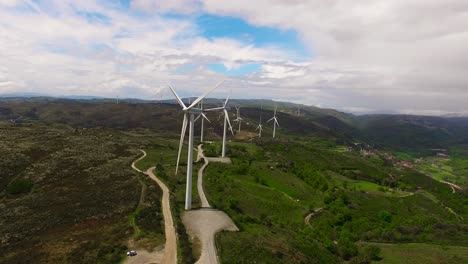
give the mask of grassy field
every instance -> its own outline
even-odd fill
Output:
[[[388,242],[435,241],[446,244],[465,245],[466,235],[455,230],[466,228],[466,224],[450,212],[446,206],[462,196],[452,197],[446,186],[414,172],[410,174],[391,167],[382,167],[382,161],[375,159],[364,159],[347,152],[338,153],[325,142],[312,141],[308,144],[296,144],[292,142],[277,144],[272,142],[258,141],[255,145],[243,143],[229,144],[229,152],[233,161],[232,165],[220,164],[212,164],[208,167],[205,185],[208,198],[213,205],[228,213],[242,230],[238,233],[221,233],[217,240],[220,250],[220,256],[223,263],[243,263],[256,256],[260,256],[264,263],[277,263],[287,261],[291,263],[333,263],[341,260],[352,261],[370,260],[369,247],[360,244],[356,241],[384,241]],[[313,218],[309,227],[304,224],[304,218],[310,211],[323,206],[323,212]],[[388,181],[388,174],[407,176],[399,178],[394,177],[394,181]],[[462,207],[457,206],[456,211],[466,213]],[[395,190],[395,186],[399,186],[400,190]]]
[[[358,191],[368,192],[377,195],[382,195],[392,197],[403,197],[408,196],[414,193],[406,191],[394,189],[374,183],[373,182],[356,180],[352,180],[339,174],[331,172],[328,172],[328,174],[332,180],[342,185]]]
[[[446,157],[428,156],[423,158],[416,163],[418,170],[423,173],[432,177],[437,180],[442,180],[451,182],[457,184],[461,186],[468,186],[468,156],[467,152],[464,147],[459,147],[461,148],[456,148],[450,151],[450,156]]]
[[[439,264],[444,263],[451,264],[468,263],[468,248],[466,247],[438,245],[419,243],[399,244],[373,243],[367,243],[378,246],[381,250],[381,256],[382,260],[372,262],[372,263],[391,264]]]

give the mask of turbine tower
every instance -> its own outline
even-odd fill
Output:
[[[182,148],[187,127],[187,123],[189,123],[189,138],[188,147],[187,168],[186,191],[185,210],[190,210],[192,202],[192,179],[193,157],[194,128],[194,124],[195,120],[194,115],[202,113],[201,109],[197,108],[194,108],[201,100],[221,85],[225,81],[222,81],[217,85],[203,94],[195,100],[187,107],[171,86],[168,86],[176,98],[177,101],[182,108],[184,115],[182,126],[177,160],[176,169],[176,173],[177,175],[180,158]]]
[[[267,123],[273,120],[273,138],[275,138],[276,126],[280,127],[279,126],[279,125],[276,115],[277,110],[277,106],[276,104],[274,112],[274,116],[270,119],[267,122]]]
[[[233,136],[234,136],[233,130],[230,121],[229,116],[227,110],[230,109],[227,105],[229,98],[228,96],[225,101],[222,107],[220,107],[204,110],[207,111],[211,111],[222,110],[222,111],[224,114],[224,122],[223,133],[222,152],[222,157],[224,158],[226,155],[226,139],[227,125],[229,125],[229,128]]]
[[[262,133],[263,129],[263,127],[261,123],[261,119],[260,122],[256,129],[257,130],[259,131],[258,137],[261,138]]]
[[[262,134],[263,129],[262,122],[262,109],[263,105],[261,105],[260,113],[260,117],[259,124],[256,129],[257,131],[258,129],[259,133],[258,135],[260,139]]]
[[[233,121],[238,122],[238,134],[241,130],[241,123],[243,119],[240,116],[240,107],[238,106],[236,106],[236,112],[237,110],[236,119]]]
[[[203,99],[200,103],[200,110],[202,111],[199,115],[195,120],[195,123],[201,116],[201,125],[200,138],[200,142],[204,142],[204,122],[205,118],[210,124],[211,122],[203,112]]]

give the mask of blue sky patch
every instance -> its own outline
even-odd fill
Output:
[[[300,40],[297,33],[293,30],[282,30],[270,27],[260,27],[254,26],[239,18],[210,15],[208,14],[203,14],[198,17],[196,21],[202,36],[209,39],[220,38],[229,38],[241,40],[243,42],[252,44],[257,47],[268,47],[270,46],[279,48],[293,54],[294,58],[290,59],[297,61],[303,61],[309,59],[311,55],[307,50]]]
[[[216,72],[219,73],[232,76],[237,76],[251,73],[260,71],[261,69],[261,64],[254,63],[241,65],[241,66],[237,68],[231,69],[226,68],[224,64],[220,63],[211,63],[213,64],[208,64],[207,67],[211,70]]]

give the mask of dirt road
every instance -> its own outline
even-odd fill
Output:
[[[143,156],[133,162],[131,166],[134,170],[147,175],[159,185],[163,192],[162,203],[162,207],[165,225],[165,231],[166,241],[164,249],[156,250],[149,252],[144,249],[135,249],[139,255],[127,258],[125,264],[152,264],[154,263],[173,264],[177,263],[177,255],[176,234],[173,222],[173,220],[170,208],[169,190],[165,184],[154,175],[153,171],[154,167],[150,168],[145,172],[143,172],[135,166],[136,163],[146,157],[146,151],[140,150],[143,154]]]
[[[136,163],[141,160],[144,159],[147,155],[147,153],[143,150],[138,150],[143,153],[143,155],[132,163],[131,166],[132,168],[138,172],[143,173],[141,170],[136,167]]]
[[[201,207],[206,208],[204,207],[208,208],[211,207],[205,195],[203,188],[203,172],[206,167],[209,163],[203,153],[202,145],[201,143],[198,147],[198,159],[204,159],[204,165],[202,166],[198,172],[197,187],[199,195],[201,202]]]
[[[170,207],[169,190],[165,184],[158,178],[153,174],[154,166],[146,171],[146,174],[159,185],[163,192],[162,202],[162,206],[165,225],[165,235],[166,239],[165,248],[165,253],[161,263],[167,264],[177,263],[177,253],[176,234],[171,211]]]
[[[310,219],[319,213],[324,209],[322,208],[318,208],[314,210],[315,211],[309,214],[305,217],[304,223],[308,225],[310,223]]]
[[[199,259],[196,263],[203,264],[214,264],[218,263],[217,254],[215,243],[215,234],[220,231],[224,230],[229,231],[239,231],[234,222],[230,219],[228,215],[221,211],[214,209],[203,208],[199,210],[194,210],[188,211],[183,214],[183,222],[186,227],[188,232],[191,236],[195,236],[199,238],[202,244],[201,255]]]
[[[447,181],[441,180],[439,181],[446,184],[447,184],[452,188],[452,192],[455,193],[456,191],[456,189],[461,190],[461,187],[457,185]]]
[[[214,209],[212,209],[206,198],[203,187],[203,174],[204,170],[209,163],[209,159],[204,156],[203,153],[202,145],[198,145],[198,155],[199,159],[204,159],[205,163],[200,169],[198,173],[197,187],[201,203],[202,208],[199,210],[186,211],[183,215],[182,220],[187,229],[188,233],[193,237],[194,236],[198,237],[202,245],[202,250],[200,258],[196,263],[203,264],[213,264],[218,263],[215,242],[215,234],[221,230],[232,231],[238,231],[238,229],[234,223],[229,217],[228,215],[221,211]],[[219,161],[223,162],[230,161],[229,159],[224,158]]]

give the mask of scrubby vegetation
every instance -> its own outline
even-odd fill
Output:
[[[12,181],[8,184],[8,185],[6,190],[7,194],[13,195],[18,194],[30,192],[32,188],[32,181],[28,179],[17,179]]]
[[[1,179],[3,186],[0,192],[2,211],[0,218],[1,263],[59,263],[69,262],[74,263],[116,263],[125,255],[128,240],[133,232],[127,219],[136,209],[140,196],[141,187],[136,174],[129,166],[139,153],[134,150],[139,143],[139,139],[109,129],[81,129],[60,125],[43,125],[39,123],[17,124],[0,123],[0,140],[2,156],[0,164]],[[161,226],[159,189],[154,188],[153,184],[148,186],[145,204],[136,214],[136,223],[142,232],[141,237],[159,238],[153,244],[163,241],[163,230]]]
[[[465,263],[467,258],[468,224],[466,178],[468,154],[467,120],[404,116],[384,116],[356,117],[335,111],[310,107],[303,109],[303,116],[291,116],[287,104],[280,105],[279,117],[281,124],[277,140],[270,140],[271,129],[266,126],[263,139],[229,142],[227,150],[233,164],[210,163],[205,174],[205,191],[211,204],[229,214],[241,231],[218,234],[217,242],[221,263],[341,263],[396,263],[429,263],[435,259],[443,263]],[[161,192],[154,182],[132,170],[129,164],[141,155],[136,149],[145,149],[149,156],[136,164],[142,171],[154,166],[156,174],[165,181],[171,191],[171,205],[178,235],[178,258],[183,263],[194,263],[199,255],[197,242],[188,237],[180,217],[184,210],[186,147],[182,154],[179,175],[174,175],[180,128],[180,113],[174,113],[175,106],[171,104],[125,103],[116,104],[108,101],[35,100],[23,101],[0,101],[0,213],[0,263],[118,263],[124,256],[129,238],[149,249],[163,243],[163,226],[160,201]],[[206,139],[214,142],[203,145],[207,156],[219,156],[221,151],[220,136],[222,132],[221,122],[214,122],[206,131]],[[253,130],[259,115],[259,108],[243,107],[244,129]],[[456,192],[438,180],[449,180],[463,187]],[[444,148],[449,157],[436,157],[433,148]],[[194,183],[194,208],[200,204]],[[264,107],[263,116],[272,115],[272,108]],[[411,162],[415,167],[398,165],[401,160]],[[396,159],[386,158],[386,153],[395,153]],[[21,116],[16,123],[8,121]]]

